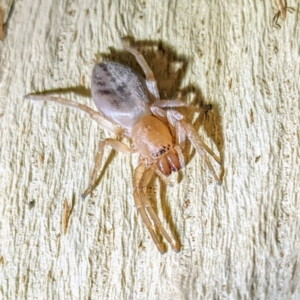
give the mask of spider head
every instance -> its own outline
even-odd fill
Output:
[[[175,149],[173,142],[174,138],[172,136],[168,126],[155,116],[151,115],[147,115],[147,116],[140,118],[134,125],[132,129],[132,137],[134,149],[141,154],[141,157],[145,159],[149,164],[155,164],[160,171],[166,176],[169,176],[173,171],[177,171],[183,167],[182,159],[180,159],[180,155]]]

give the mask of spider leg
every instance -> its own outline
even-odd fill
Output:
[[[134,176],[134,184],[133,182],[134,188],[134,192],[133,194],[136,207],[142,218],[142,219],[148,230],[154,243],[161,254],[164,254],[165,252],[161,243],[159,242],[157,237],[153,229],[152,225],[146,212],[145,207],[141,199],[140,195],[140,191],[139,187],[140,181],[145,171],[145,168],[143,164],[141,164],[135,169]]]
[[[176,135],[176,139],[178,139],[178,144],[182,147],[184,143],[184,139],[181,138],[182,135],[181,132],[182,131],[177,121],[172,118],[170,120],[169,116],[167,117],[167,112],[162,108],[173,108],[184,107],[193,111],[193,112],[204,113],[211,109],[211,105],[207,105],[202,107],[197,107],[189,104],[180,100],[160,100],[153,103],[150,108],[153,114],[164,122],[165,122],[166,118],[167,118],[172,132],[172,135]],[[185,135],[184,133],[184,137],[185,139]]]
[[[179,160],[179,161],[181,168],[184,168],[185,166],[185,162],[183,154],[180,146],[179,145],[175,145],[174,148],[174,149],[177,153]]]
[[[186,136],[186,134],[184,129],[182,126],[174,116],[173,113],[167,112],[167,117],[172,133],[173,136],[175,136],[175,144],[179,146],[181,150],[185,148]],[[175,149],[178,154],[180,153]]]
[[[175,111],[168,111],[168,118],[172,119],[172,120],[176,119],[184,131],[186,135],[197,151],[203,158],[204,159],[207,166],[211,172],[213,174],[214,178],[218,184],[221,184],[221,180],[220,180],[207,156],[206,152],[203,150],[205,150],[215,159],[217,163],[221,164],[221,162],[220,158],[216,155],[214,153],[199,137],[197,133],[193,127],[185,121],[184,116],[182,116],[179,112]]]
[[[158,250],[161,254],[164,254],[165,252],[162,245],[158,240],[152,227],[152,225],[149,219],[145,210],[145,208],[142,202],[138,192],[136,189],[133,194],[134,198],[135,204],[140,215],[141,215],[142,219],[148,230],[150,234],[152,239],[156,246]]]
[[[105,146],[108,145],[112,147],[115,150],[119,152],[128,153],[132,153],[132,150],[126,145],[115,139],[109,138],[107,138],[99,143],[98,150],[95,159],[95,163],[94,167],[89,184],[88,188],[86,189],[82,195],[82,199],[86,199],[84,198],[92,191],[95,186],[95,183],[97,178],[97,174],[99,171],[103,155],[104,149]]]
[[[117,135],[122,135],[124,131],[121,127],[113,123],[107,119],[100,113],[96,111],[85,105],[68,100],[58,97],[50,96],[46,95],[32,94],[28,94],[30,95],[26,95],[24,99],[28,100],[53,102],[57,104],[61,105],[65,107],[74,108],[80,111],[84,112],[88,114],[90,118],[94,120],[100,124],[102,128],[107,130]]]
[[[272,26],[278,29],[282,28],[281,27],[278,22],[280,16],[283,21],[286,19],[286,12],[294,13],[295,9],[291,7],[285,7],[286,3],[287,2],[283,3],[280,1],[278,1],[278,5],[279,9],[277,13],[274,16],[272,20]]]
[[[176,144],[180,146],[181,149],[184,149],[185,145],[185,139],[186,135],[185,132],[179,122],[171,115],[167,115],[167,112],[162,108],[173,108],[184,107],[198,113],[204,113],[211,109],[211,105],[207,105],[202,107],[197,107],[189,104],[180,100],[160,100],[153,103],[150,108],[153,114],[164,122],[166,122],[166,118],[169,124],[168,124],[172,133],[172,135],[176,137]]]
[[[126,38],[122,38],[121,40],[124,48],[126,50],[135,56],[136,61],[137,61],[143,70],[145,74],[146,78],[146,84],[150,92],[155,98],[155,100],[159,100],[160,99],[159,92],[158,90],[156,81],[152,71],[146,61],[142,54],[130,45],[130,41]]]
[[[155,102],[151,105],[151,109],[154,114],[155,114],[156,108],[172,108],[185,107],[191,110],[196,112],[203,113],[211,109],[211,106],[209,105],[204,106],[206,107],[197,107],[189,104],[183,101],[176,99],[171,99],[167,100],[160,100]]]
[[[163,111],[167,117],[170,128],[172,132],[172,135],[175,136],[176,140],[176,144],[181,148],[181,150],[185,148],[185,141],[186,135],[185,131],[182,126],[173,115],[163,110],[163,108],[168,108],[166,107],[172,108],[185,107],[195,112],[202,113],[202,114],[210,110],[211,109],[211,105],[207,105],[202,107],[196,107],[188,104],[180,100],[161,100],[156,102],[151,106],[151,110],[155,116],[157,111]]]
[[[287,7],[286,10],[291,13],[292,13],[296,10],[292,7]]]
[[[154,170],[157,175],[163,180],[165,184],[171,187],[175,186],[174,185],[172,181],[165,175],[160,171],[158,167],[154,167]]]
[[[164,252],[163,248],[156,235],[153,229],[152,225],[146,212],[146,209],[151,218],[155,226],[157,226],[163,236],[164,236],[175,252],[179,252],[179,248],[176,244],[170,237],[163,226],[159,218],[155,212],[150,202],[145,193],[147,186],[153,175],[154,171],[152,168],[145,170],[144,164],[140,164],[135,170],[134,179],[134,197],[137,208],[141,215],[144,222],[147,227],[152,238],[159,251],[163,254]]]
[[[272,26],[276,28],[276,29],[280,29],[281,27],[278,23],[279,18],[281,15],[281,11],[278,11],[274,16],[272,20]]]
[[[166,239],[174,251],[178,253],[180,250],[180,249],[176,244],[170,237],[163,226],[159,218],[155,212],[149,200],[150,199],[147,199],[146,195],[142,190],[140,193],[140,196],[142,200],[142,202],[145,206],[154,223],[154,225],[158,227],[161,233]]]

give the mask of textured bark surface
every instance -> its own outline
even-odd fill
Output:
[[[62,1],[28,0],[16,1],[10,15],[11,1],[2,0],[5,22],[9,14],[6,39],[0,42],[0,112],[1,118],[0,145],[0,299],[277,299],[300,299],[300,270],[299,137],[300,43],[299,4],[292,0],[288,4],[297,10],[284,21],[280,20],[281,30],[272,29],[271,21],[277,10],[275,1],[217,0],[139,1]],[[159,179],[152,180],[148,193],[167,230],[174,234],[183,247],[178,255],[170,250],[163,256],[158,252],[134,207],[131,179],[138,157],[119,154],[112,156],[107,149],[104,155],[108,160],[101,175],[101,181],[90,197],[82,202],[80,196],[88,183],[98,142],[109,135],[82,113],[48,103],[22,100],[24,95],[35,92],[59,92],[63,97],[96,108],[89,97],[90,76],[94,60],[100,57],[122,62],[140,71],[132,56],[123,51],[120,36],[131,36],[148,61],[156,76],[162,98],[174,98],[181,89],[185,100],[195,104],[211,103],[214,109],[202,120],[183,110],[208,145],[223,158],[224,168],[222,186],[217,186],[201,158],[191,148],[186,156],[189,162],[185,170],[171,176],[176,186],[168,189]],[[70,214],[65,235],[64,204],[67,199]]]

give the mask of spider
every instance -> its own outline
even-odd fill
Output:
[[[287,4],[285,0],[276,0],[276,3],[278,7],[278,11],[274,16],[272,20],[272,26],[278,29],[282,28],[281,27],[278,23],[279,18],[281,15],[281,19],[284,21],[286,18],[286,13],[287,11],[291,13],[292,13],[296,10],[295,9],[291,7],[287,7]]]
[[[34,94],[26,95],[25,99],[44,101],[51,101],[66,107],[74,108],[86,113],[103,128],[121,138],[128,138],[132,141],[130,147],[115,138],[107,138],[99,143],[98,149],[95,159],[95,164],[88,187],[82,195],[83,200],[92,191],[95,185],[100,167],[105,146],[110,146],[117,151],[130,154],[135,152],[139,152],[139,163],[134,172],[133,179],[133,197],[137,208],[157,248],[161,253],[165,252],[163,245],[159,240],[152,224],[156,226],[175,252],[179,252],[180,246],[172,239],[163,226],[146,195],[147,186],[155,172],[167,185],[172,185],[168,177],[171,173],[179,170],[185,166],[184,158],[182,151],[187,137],[202,157],[217,183],[221,185],[221,181],[208,158],[207,153],[215,159],[217,163],[221,164],[221,160],[198,136],[196,131],[175,108],[182,107],[195,108],[179,100],[161,100],[155,79],[151,70],[141,53],[131,46],[129,40],[122,38],[123,47],[133,55],[145,73],[145,79],[135,73],[129,68],[116,62],[108,61],[96,64],[92,72],[91,94],[98,111],[93,110],[87,106],[58,97]],[[166,108],[173,108],[170,110],[163,110]]]

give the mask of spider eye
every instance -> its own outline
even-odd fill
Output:
[[[164,146],[162,146],[164,147],[160,149],[156,152],[151,154],[153,155],[152,156],[156,158],[165,153],[168,151],[169,151],[169,144],[168,147]]]
[[[164,154],[166,151],[165,149],[160,149],[162,150],[159,150],[160,155]]]

